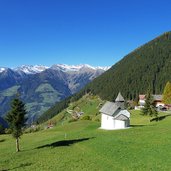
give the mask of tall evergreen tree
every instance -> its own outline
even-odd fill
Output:
[[[166,84],[166,85],[163,92],[163,102],[166,104],[171,104],[171,83],[168,81]]]
[[[149,115],[150,117],[154,116],[157,117],[158,115],[158,113],[155,107],[154,100],[150,92],[150,91],[149,89],[145,97],[146,98],[144,108],[142,110],[142,114],[145,115]]]
[[[11,111],[6,115],[6,119],[9,124],[9,128],[10,127],[12,131],[12,135],[16,140],[16,152],[19,152],[20,151],[19,144],[19,139],[23,132],[22,133],[22,129],[26,120],[25,116],[26,114],[25,105],[19,98],[15,98],[15,100],[14,98],[11,104]]]

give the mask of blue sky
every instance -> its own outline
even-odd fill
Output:
[[[24,64],[34,65],[37,64],[41,64],[49,66],[53,64],[61,63],[70,64],[82,64],[84,63],[96,66],[107,66],[112,65],[134,49],[156,37],[164,32],[171,30],[171,2],[168,0],[157,1],[157,0],[101,0],[0,0],[0,66],[11,67],[15,67]]]

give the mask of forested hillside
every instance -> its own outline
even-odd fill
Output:
[[[85,93],[90,92],[94,94],[99,95],[102,99],[109,100],[113,101],[116,97],[119,91],[121,92],[124,98],[129,99],[135,99],[140,94],[146,93],[147,89],[150,87],[153,94],[159,94],[163,92],[163,89],[167,81],[171,80],[171,32],[167,32],[153,40],[138,48],[126,56],[120,61],[117,63],[110,69],[90,83],[83,89],[78,93],[64,101],[58,103],[52,108],[42,115],[40,120],[42,121],[52,117],[60,111],[69,104],[70,100],[72,101],[77,100],[82,97]]]
[[[126,56],[109,70],[96,79],[85,88],[88,89],[92,92],[99,95],[104,99],[109,100],[114,100],[118,92],[118,91],[122,92],[123,96],[128,99],[134,99],[139,93],[144,94],[149,86],[154,94],[159,94],[163,92],[163,89],[167,81],[171,79],[171,32],[167,32],[146,44],[135,50]]]

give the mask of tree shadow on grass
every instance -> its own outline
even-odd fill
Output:
[[[157,117],[151,119],[150,122],[157,121],[155,122],[163,120],[167,117],[171,116],[170,114],[166,115]]]
[[[5,139],[1,139],[0,142],[0,143],[5,141]]]
[[[130,125],[130,127],[143,127],[148,125]]]
[[[65,140],[54,142],[50,144],[48,144],[41,146],[40,146],[35,149],[39,149],[47,147],[54,147],[67,146],[74,145],[72,144],[78,143],[83,141],[87,141],[87,140],[95,138],[96,137],[91,137],[89,138],[85,138],[77,139],[69,140]]]
[[[10,169],[0,169],[0,171],[6,171],[15,170],[21,168],[28,167],[26,166],[31,166],[33,164],[31,163],[25,163],[23,164],[23,163],[18,166]]]
[[[138,127],[136,128],[141,127],[148,127],[146,126],[151,127],[153,127],[155,125],[146,124],[148,125],[130,125],[130,127],[134,128]]]

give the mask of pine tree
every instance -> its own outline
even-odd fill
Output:
[[[163,102],[166,104],[171,104],[171,83],[168,81],[166,84],[166,85],[163,92]]]
[[[154,99],[153,99],[151,94],[149,89],[148,91],[145,97],[146,97],[144,108],[142,110],[142,114],[145,115],[149,115],[150,117],[154,116],[157,117],[158,115],[158,113],[155,107],[154,103]]]
[[[9,124],[9,128],[10,127],[12,131],[12,135],[16,140],[16,152],[19,152],[20,151],[19,144],[19,139],[23,132],[22,133],[22,129],[26,120],[25,116],[26,114],[25,105],[19,98],[15,98],[15,100],[14,98],[11,104],[11,111],[6,115],[6,119]]]

